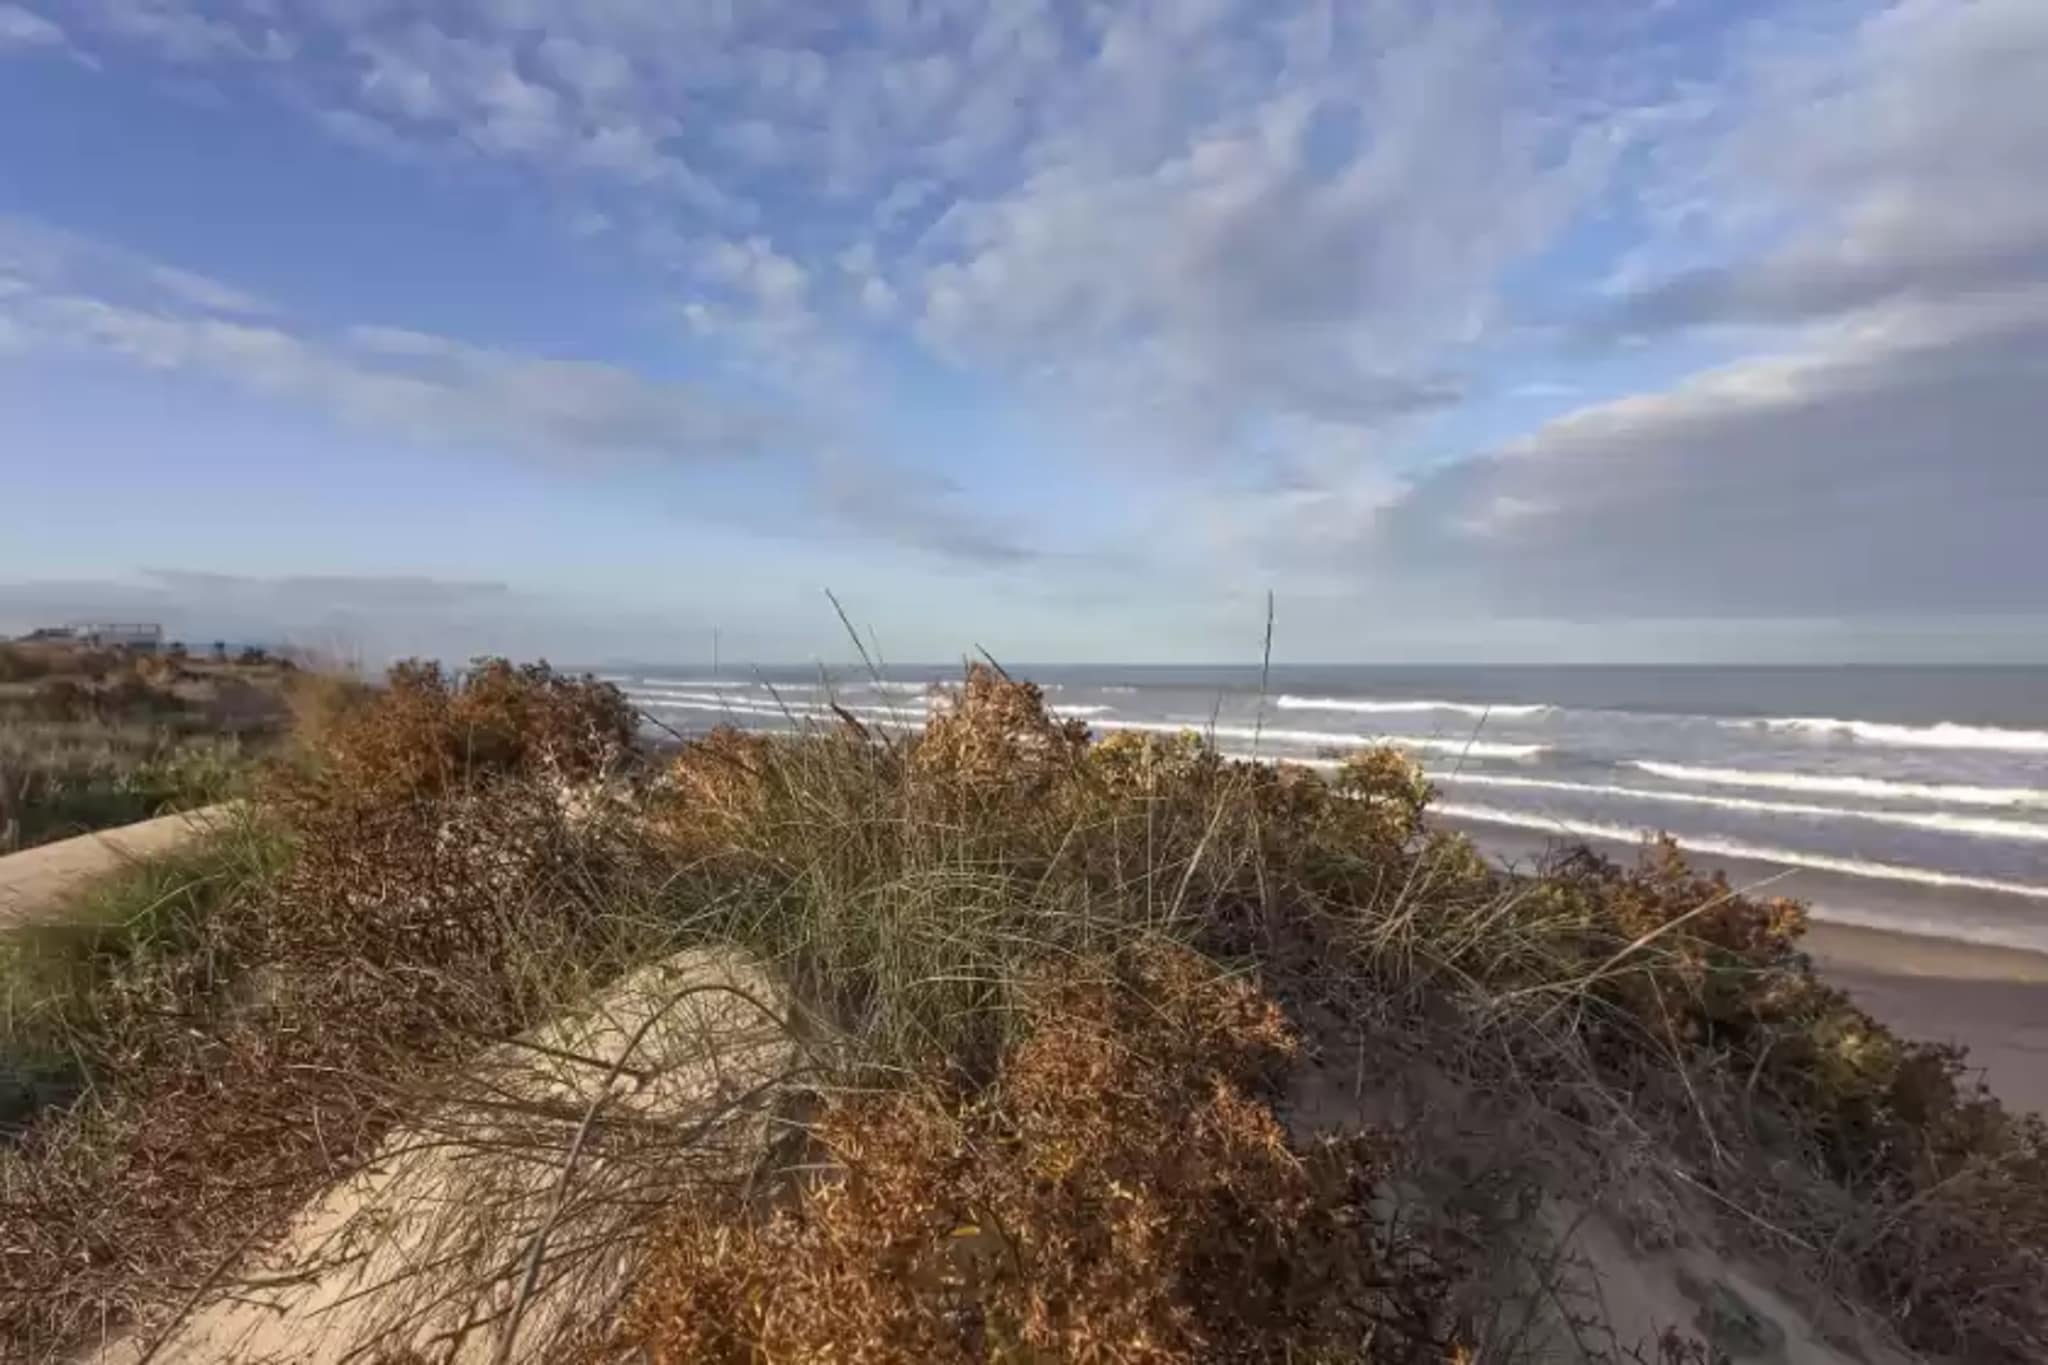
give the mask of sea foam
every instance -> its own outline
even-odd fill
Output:
[[[1478,717],[1516,718],[1542,714],[1554,709],[1545,704],[1493,704],[1424,699],[1357,699],[1282,695],[1274,702],[1279,709],[1371,714],[1449,712]]]
[[[1946,749],[2048,754],[2048,731],[1965,725],[1946,721],[1924,726],[1822,717],[1773,717],[1756,720],[1726,719],[1719,723],[1730,728],[1748,727],[1891,747]]]
[[[1633,759],[1630,766],[1669,780],[1880,799],[1907,799],[1980,806],[2048,806],[2048,789],[1908,782],[1860,776],[1794,773],[1692,765]]]
[[[1946,872],[1916,866],[1876,862],[1747,843],[1715,836],[1694,836],[1673,832],[1673,838],[1689,852],[1775,863],[1857,877],[2048,900],[2048,886]],[[1540,814],[1446,801],[1432,808],[1438,815],[1576,837],[1634,843],[1642,837],[1642,829],[1601,822],[1545,816]]]

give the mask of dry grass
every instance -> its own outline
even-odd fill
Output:
[[[269,666],[226,664],[190,670],[160,658],[0,645],[0,854],[181,809],[208,805],[239,793],[258,756],[274,747],[285,726],[284,688],[295,676]]]
[[[1690,873],[1672,845],[1652,842],[1635,868],[1571,853],[1523,878],[1492,869],[1464,840],[1425,829],[1429,787],[1402,756],[1362,754],[1327,782],[1304,771],[1225,762],[1192,736],[1082,742],[1076,726],[1047,716],[1035,691],[978,668],[925,739],[891,740],[839,726],[791,742],[719,733],[685,751],[675,764],[665,822],[709,902],[735,906],[717,929],[783,965],[804,996],[900,1070],[927,1075],[934,1061],[975,1082],[991,1075],[1029,1012],[1033,963],[1112,951],[1139,937],[1176,937],[1224,960],[1255,961],[1290,1009],[1338,1019],[1369,1046],[1404,1050],[1558,1120],[1582,1140],[1581,1161],[1648,1151],[1665,1185],[1707,1198],[1750,1243],[1833,1286],[1920,1350],[1962,1360],[2031,1360],[2047,1349],[2048,1140],[2038,1119],[2009,1113],[1974,1086],[1952,1052],[1899,1040],[1818,980],[1797,948],[1804,912]]]
[[[776,739],[719,731],[650,767],[614,690],[493,662],[459,679],[409,666],[373,695],[341,685],[301,701],[305,742],[263,789],[286,859],[189,917],[158,953],[108,956],[55,1014],[93,1087],[78,1103],[43,1109],[0,1163],[0,1334],[27,1358],[116,1320],[160,1322],[300,1198],[345,1170],[477,1057],[637,967],[694,944],[735,945],[772,971],[798,1005],[819,1107],[806,1132],[819,1162],[770,1206],[634,1185],[611,1239],[629,1270],[653,1254],[624,1338],[677,1359],[1285,1359],[1448,1359],[1464,1340],[1506,1359],[1473,1286],[1502,1285],[1498,1257],[1526,1252],[1487,1210],[1443,1196],[1434,1222],[1389,1224],[1390,1190],[1520,1189],[1528,1170],[1630,1168],[1709,1203],[1731,1231],[1838,1290],[1923,1352],[1971,1362],[2037,1360],[2047,1348],[2048,1135],[1969,1088],[1955,1056],[1895,1039],[1816,980],[1798,951],[1799,909],[1693,876],[1666,845],[1625,869],[1580,853],[1516,878],[1426,825],[1429,785],[1396,753],[1364,753],[1333,776],[1222,760],[1195,736],[1090,738],[1027,686],[977,668],[923,736],[895,738],[847,722]],[[1296,1048],[1424,1058],[1447,1082],[1495,1096],[1511,1130],[1564,1141],[1448,1175],[1398,1133],[1362,1133],[1316,1148],[1285,1136],[1272,1107],[1272,1072]],[[587,1127],[531,1114],[524,1153],[562,1166]]]
[[[190,735],[168,726],[114,722],[29,722],[0,719],[0,855],[72,836],[131,823],[175,810],[201,808],[232,796],[249,759],[250,746],[238,737]]]
[[[34,1112],[0,1164],[0,1340],[28,1360],[114,1324],[158,1321],[240,1250],[274,1232],[295,1205],[369,1151],[444,1062],[531,1024],[567,986],[604,970],[592,867],[603,859],[604,829],[572,822],[555,780],[578,757],[554,747],[561,709],[536,698],[531,744],[473,743],[472,719],[503,714],[496,701],[424,676],[354,718],[329,751],[279,766],[265,787],[261,876],[215,877],[209,870],[238,851],[213,844],[110,891],[119,923],[157,925],[116,952],[95,937],[64,994],[44,992],[34,1027],[17,1029],[8,1061],[26,1068],[60,1057],[81,1098]],[[151,885],[192,874],[162,905],[144,901]],[[434,757],[415,765],[394,732]],[[438,761],[457,752],[473,756],[459,771]]]

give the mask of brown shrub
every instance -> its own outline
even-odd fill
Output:
[[[1182,934],[1220,952],[1253,954],[1362,1016],[1455,1023],[1458,1048],[1485,1048],[1509,1070],[1499,1078],[1577,1116],[1625,1110],[1667,1136],[1696,1179],[1779,1228],[1815,1269],[1886,1311],[1912,1345],[1968,1358],[2023,1359],[2040,1350],[2048,1194],[2040,1127],[1977,1093],[1952,1053],[1899,1040],[1818,980],[1798,950],[1805,912],[1793,901],[1738,896],[1722,878],[1695,875],[1667,840],[1624,869],[1581,850],[1519,878],[1494,870],[1464,839],[1424,828],[1431,787],[1408,758],[1385,749],[1357,756],[1328,781],[1302,769],[1227,762],[1195,736],[1116,735],[1079,750],[1074,727],[1047,716],[1037,691],[979,669],[926,738],[890,743],[841,728],[790,741],[727,734],[678,759],[678,826],[696,831],[723,879],[743,871],[778,908],[738,929],[794,948],[806,965],[795,977],[855,1003],[839,1017],[862,1029],[881,1017],[915,1016],[907,1032],[958,1059],[988,1039],[958,1021],[1013,1016],[1018,961],[1064,953],[1131,926]]]
[[[580,816],[564,784],[601,775],[622,755],[630,721],[612,690],[558,679],[545,670],[489,667],[454,685],[432,668],[399,669],[391,688],[348,704],[308,754],[272,773],[265,795],[290,854],[284,865],[222,897],[147,951],[114,958],[94,979],[63,1040],[93,1084],[78,1105],[43,1111],[12,1151],[0,1152],[0,1278],[0,1353],[37,1359],[98,1328],[152,1320],[373,1146],[436,1068],[532,1023],[559,1001],[562,982],[602,968],[608,891],[620,844],[612,822]]]
[[[856,1362],[1357,1360],[1438,1361],[1454,1358],[1443,1311],[1444,1282],[1424,1248],[1400,1241],[1373,1213],[1373,1192],[1388,1170],[1389,1149],[1363,1136],[1296,1151],[1259,1092],[1296,1046],[1273,1004],[1244,984],[1222,980],[1184,953],[1153,953],[1125,963],[1120,980],[1070,976],[1037,996],[1032,1030],[982,1096],[906,1093],[833,1099],[813,1129],[831,1170],[808,1178],[796,1202],[760,1217],[734,1208],[685,1210],[662,1240],[624,1320],[623,1341],[659,1362]]]
[[[334,732],[344,719],[371,705],[376,696],[376,688],[352,672],[322,667],[297,670],[284,680],[284,698],[289,712],[293,737],[304,749],[317,755],[333,741]]]
[[[496,774],[546,775],[568,782],[588,781],[618,764],[631,748],[636,728],[632,709],[615,687],[592,679],[563,678],[543,664],[515,666],[502,659],[485,659],[454,681],[436,663],[412,661],[393,666],[385,687],[366,703],[330,691],[305,705],[304,712],[318,728],[308,738],[329,791],[368,804],[431,797]]]
[[[1903,1040],[1819,979],[1798,947],[1806,912],[1797,902],[1737,895],[1723,876],[1694,874],[1673,841],[1658,838],[1626,869],[1580,849],[1530,884],[1523,914],[1578,925],[1573,944],[1585,976],[1566,975],[1591,1059],[1644,1118],[1662,1118],[1711,1184],[1811,1248],[1826,1248],[1822,1267],[1886,1315],[1904,1340],[1918,1350],[1969,1361],[2036,1361],[2048,1341],[2048,1125],[2036,1116],[2010,1113],[1968,1075],[1960,1049]],[[1684,1079],[1684,1099],[1668,1094],[1675,1075]],[[1655,934],[1640,952],[1616,953]]]
[[[858,1079],[924,1077],[901,1093],[829,1099],[816,1129],[828,1165],[782,1209],[679,1209],[626,1325],[628,1341],[670,1360],[1253,1359],[1439,1359],[1447,1349],[1442,1264],[1372,1216],[1396,1152],[1384,1141],[1295,1149],[1261,1099],[1265,1075],[1292,1046],[1259,996],[1133,946],[1171,935],[1258,960],[1274,993],[1437,1057],[1620,1146],[1636,1144],[1887,1314],[1916,1348],[1972,1361],[2021,1361],[2048,1354],[2048,1136],[1974,1091],[1954,1053],[1899,1041],[1817,980],[1798,951],[1799,907],[1739,896],[1656,843],[1632,869],[1574,854],[1525,879],[1497,873],[1464,840],[1425,829],[1429,784],[1398,754],[1362,754],[1335,776],[1226,761],[1194,737],[1116,736],[1092,746],[1031,688],[979,669],[924,737],[892,741],[851,723],[787,739],[719,731],[682,749],[627,832],[574,816],[563,787],[610,773],[630,741],[631,716],[610,689],[495,663],[460,681],[409,666],[381,694],[344,699],[273,791],[299,859],[234,933],[175,964],[194,978],[135,977],[135,1030],[100,1040],[127,1063],[110,1104],[75,1125],[34,1133],[8,1196],[38,1228],[0,1296],[0,1319],[80,1324],[145,1283],[181,1288],[260,1216],[234,1191],[292,1190],[379,1129],[390,1079],[533,1019],[548,966],[595,961],[593,925],[623,888],[678,933],[737,941],[774,966],[805,1008],[858,1040]],[[1049,962],[1122,965],[1052,978]],[[101,1242],[94,1204],[121,1203]]]
[[[386,687],[366,697],[341,694],[324,703],[310,761],[279,767],[267,792],[291,832],[296,852],[265,922],[268,954],[290,962],[300,978],[375,983],[360,1008],[432,1029],[458,1001],[485,1028],[519,1016],[518,981],[492,964],[540,920],[568,926],[597,914],[596,895],[620,843],[602,802],[582,800],[576,786],[611,776],[630,751],[633,717],[614,687],[562,678],[547,668],[486,661],[456,682],[432,664],[399,664]]]
[[[747,829],[758,829],[767,821],[771,787],[775,779],[778,757],[771,739],[723,724],[679,750],[660,777],[650,809],[651,826],[676,849],[710,857],[743,841]]]
[[[36,680],[47,676],[57,665],[50,657],[49,651],[11,643],[0,643],[0,683],[15,683]]]
[[[1014,681],[985,664],[970,664],[962,685],[951,691],[949,705],[932,715],[913,747],[909,778],[953,794],[985,800],[997,796],[1042,796],[1079,764],[1088,747],[1088,729],[1082,721],[1055,718],[1046,710],[1041,689],[1034,684]]]

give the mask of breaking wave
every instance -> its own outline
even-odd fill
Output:
[[[1756,720],[1727,719],[1720,723],[1731,728],[1751,727],[1891,747],[1980,750],[2015,753],[2048,753],[2048,731],[2015,729],[1944,722],[1923,726],[1820,717],[1779,717]]]
[[[1887,880],[2048,900],[2048,886],[1985,877],[1948,873],[1916,866],[1876,862],[1752,844],[1715,836],[1691,836],[1673,833],[1680,846],[1690,852],[1780,864],[1869,879]],[[1439,815],[1485,823],[1537,830],[1574,837],[1634,843],[1643,836],[1639,828],[1446,801],[1433,808]]]
[[[2048,806],[2048,790],[2022,787],[2002,787],[1906,782],[1871,777],[1807,774],[1692,765],[1634,759],[1630,766],[1669,780],[1880,799],[1908,799],[1981,806]]]
[[[1409,713],[1450,712],[1477,717],[1518,718],[1546,713],[1554,708],[1541,704],[1491,704],[1433,700],[1375,700],[1282,695],[1276,699],[1276,707],[1285,710],[1312,710],[1348,713]]]

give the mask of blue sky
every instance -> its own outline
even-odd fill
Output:
[[[642,0],[0,0],[0,630],[73,615],[148,614],[194,637],[284,638],[356,652],[693,658],[718,628],[732,657],[772,662],[844,655],[828,586],[897,659],[945,659],[977,646],[1028,661],[1254,659],[1268,589],[1279,598],[1278,653],[1293,660],[2041,660],[2048,657],[2048,465],[2037,437],[2048,417],[2048,7],[2031,0],[1616,5],[1275,0],[883,0],[833,5]]]

